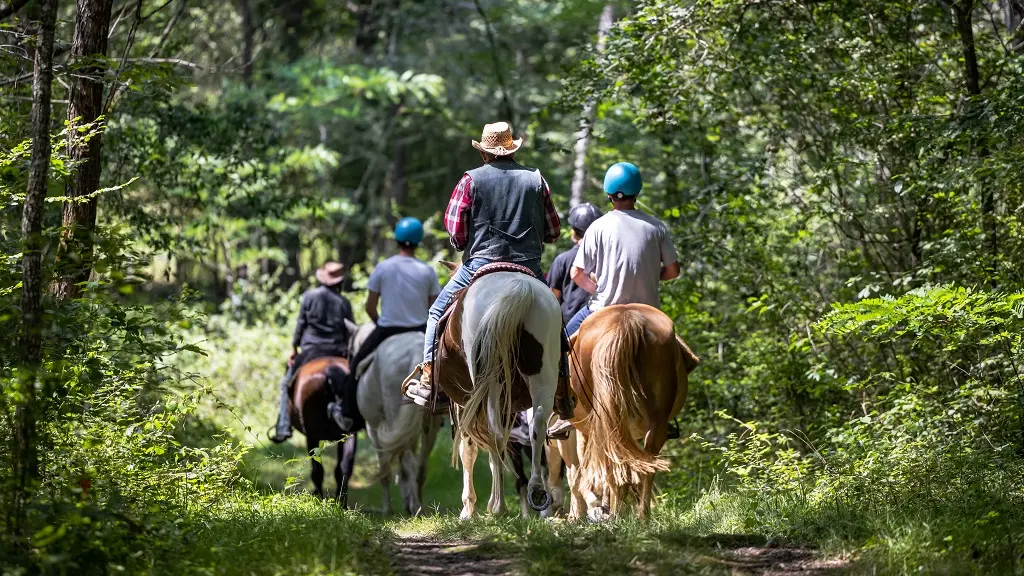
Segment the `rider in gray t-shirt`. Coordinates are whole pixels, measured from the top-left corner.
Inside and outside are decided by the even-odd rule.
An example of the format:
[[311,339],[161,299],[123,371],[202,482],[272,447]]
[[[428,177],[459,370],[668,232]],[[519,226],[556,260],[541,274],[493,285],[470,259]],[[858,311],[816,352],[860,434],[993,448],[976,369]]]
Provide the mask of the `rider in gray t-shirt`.
[[[680,273],[680,267],[668,227],[658,219],[634,209],[636,198],[642,187],[642,178],[636,166],[625,162],[615,164],[607,171],[603,187],[615,209],[595,221],[587,231],[572,267],[571,274],[574,282],[592,295],[589,305],[581,309],[567,325],[566,330],[571,335],[576,333],[585,319],[592,313],[605,306],[638,303],[659,307],[658,282],[677,278]],[[548,431],[550,437],[564,437],[571,426],[568,421],[559,418]],[[670,436],[678,438],[678,430],[670,431]]]
[[567,325],[567,332],[572,336],[591,313],[603,307],[618,304],[641,303],[659,307],[658,287],[660,281],[670,280],[679,276],[680,268],[668,227],[658,219],[635,209],[636,197],[643,186],[638,168],[628,163],[618,163],[608,169],[603,187],[615,209],[594,222],[587,231],[572,267],[571,274],[575,283],[592,295],[588,306],[579,311]]

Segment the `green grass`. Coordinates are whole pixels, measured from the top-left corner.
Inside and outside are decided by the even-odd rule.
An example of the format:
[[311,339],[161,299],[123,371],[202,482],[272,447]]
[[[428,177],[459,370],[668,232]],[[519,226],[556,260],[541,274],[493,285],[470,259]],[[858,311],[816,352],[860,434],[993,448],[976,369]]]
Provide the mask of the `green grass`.
[[391,532],[381,525],[358,513],[342,510],[331,502],[300,495],[247,499],[243,497],[216,509],[203,511],[183,521],[189,531],[155,563],[153,573],[176,574],[276,575],[285,574],[337,575],[344,574],[391,574],[394,569],[390,561]]
[[[385,575],[396,568],[387,560],[395,539],[410,535],[477,544],[474,554],[511,558],[518,574],[708,574],[763,571],[785,562],[862,573],[1022,573],[1021,547],[1024,521],[1014,505],[1022,496],[965,485],[962,499],[931,498],[925,486],[908,487],[906,498],[850,499],[839,493],[813,498],[808,494],[745,494],[719,484],[695,458],[698,451],[692,444],[671,449],[681,465],[660,482],[690,483],[689,489],[666,493],[655,505],[654,515],[646,524],[625,518],[600,525],[520,519],[510,474],[505,476],[507,516],[460,523],[461,471],[452,466],[450,428],[444,427],[431,457],[424,497],[425,518],[380,517],[381,488],[373,479],[376,464],[366,438],[362,436],[349,500],[355,511],[340,511],[334,504],[311,499],[304,439],[298,434],[288,443],[272,446],[264,437],[276,414],[276,384],[283,366],[265,351],[287,348],[287,328],[262,326],[232,331],[213,354],[189,367],[207,378],[217,399],[198,415],[207,426],[196,429],[204,435],[219,427],[251,446],[241,468],[254,490],[239,490],[236,501],[188,520],[201,528],[186,539],[185,561],[163,565],[168,573],[181,569],[230,574],[343,574],[349,572]],[[479,513],[484,512],[491,484],[486,459],[481,456],[474,471]],[[325,490],[333,490],[334,448],[325,453]],[[807,548],[835,561],[820,566]],[[393,509],[400,510],[398,489],[392,489]],[[769,540],[780,548],[764,549]]]

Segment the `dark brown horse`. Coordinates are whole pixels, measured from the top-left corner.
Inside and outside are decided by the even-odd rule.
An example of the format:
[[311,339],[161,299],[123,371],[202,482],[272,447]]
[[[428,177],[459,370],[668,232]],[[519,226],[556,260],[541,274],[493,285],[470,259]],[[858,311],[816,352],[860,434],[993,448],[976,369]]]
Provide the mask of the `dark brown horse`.
[[349,371],[348,359],[337,357],[321,357],[308,362],[301,366],[291,387],[289,400],[292,420],[295,428],[306,436],[307,448],[311,457],[311,478],[314,485],[314,494],[322,497],[324,470],[322,460],[314,453],[322,441],[334,442],[346,439],[339,445],[335,477],[337,488],[336,498],[343,506],[347,506],[348,485],[352,475],[357,444],[355,435],[344,435],[327,413],[327,405],[333,398],[328,385],[328,379],[340,381]]

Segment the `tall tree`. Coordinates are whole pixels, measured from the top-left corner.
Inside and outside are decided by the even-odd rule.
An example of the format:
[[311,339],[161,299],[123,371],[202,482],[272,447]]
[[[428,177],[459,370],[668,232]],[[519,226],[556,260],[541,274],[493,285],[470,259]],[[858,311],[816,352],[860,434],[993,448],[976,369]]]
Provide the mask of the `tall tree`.
[[46,196],[49,164],[51,152],[49,128],[51,107],[52,61],[57,5],[57,0],[42,0],[40,7],[39,36],[35,51],[31,123],[32,148],[27,188],[22,217],[23,275],[22,320],[19,337],[19,359],[23,373],[22,400],[16,410],[15,451],[16,488],[13,520],[15,532],[19,532],[25,505],[33,483],[39,476],[38,457],[36,447],[37,414],[35,392],[36,374],[42,358],[41,338],[42,300],[43,285],[41,267],[41,255],[44,243],[41,232],[44,200]]
[[[91,272],[98,201],[94,194],[100,185],[102,133],[94,130],[83,133],[72,130],[69,137],[68,158],[77,165],[76,173],[67,186],[68,199],[63,208],[63,231],[58,253],[57,269],[61,275],[54,288],[55,295],[62,300],[76,297],[79,292],[79,284],[87,280]],[[78,12],[72,45],[71,60],[77,70],[71,86],[68,118],[73,126],[97,122],[103,113],[103,75],[112,6],[112,0],[77,0]],[[85,139],[84,133],[92,136]]]
[[[586,172],[586,159],[592,127],[595,118],[596,102],[592,100],[585,104],[580,122],[580,129],[577,135],[578,139],[574,148],[574,170],[570,188],[570,207],[574,207],[581,202],[585,186]],[[605,5],[600,17],[598,29],[598,37],[596,51],[598,55],[603,52],[607,36],[611,28],[614,17],[614,7],[610,3]]]
[[239,0],[239,9],[242,20],[243,46],[242,60],[243,66],[243,79],[247,88],[252,88],[254,41],[254,28],[250,4],[248,0]]

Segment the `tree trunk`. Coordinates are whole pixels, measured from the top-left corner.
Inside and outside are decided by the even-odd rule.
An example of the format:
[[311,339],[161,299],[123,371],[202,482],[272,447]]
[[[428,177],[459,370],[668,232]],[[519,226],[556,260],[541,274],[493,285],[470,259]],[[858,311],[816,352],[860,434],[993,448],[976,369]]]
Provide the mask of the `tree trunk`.
[[[61,300],[76,298],[80,291],[79,284],[88,280],[92,267],[97,207],[97,198],[93,195],[99,187],[101,172],[101,153],[102,133],[96,133],[87,142],[72,130],[68,148],[69,160],[78,166],[75,175],[68,183],[66,194],[71,200],[64,204],[62,237],[57,256],[57,269],[61,276],[54,288],[55,295]],[[77,0],[78,16],[75,27],[71,58],[72,66],[80,66],[71,86],[68,119],[72,126],[96,122],[102,113],[104,85],[103,80],[104,66],[92,62],[97,58],[106,56],[112,0]]]
[[[975,0],[960,0],[953,4],[953,11],[961,43],[964,62],[964,77],[966,90],[970,100],[965,106],[969,114],[979,114],[981,90],[980,74],[973,30],[973,12]],[[993,188],[982,182],[980,186],[981,194],[982,229],[984,233],[985,247],[991,259],[990,266],[996,266],[998,257],[998,233],[995,212],[995,198]],[[971,138],[972,151],[976,151],[978,157],[983,159],[989,156],[989,150],[985,141],[976,137]]]
[[239,7],[242,19],[243,43],[243,79],[246,87],[251,89],[252,85],[253,69],[254,37],[254,29],[249,0],[239,0]]
[[47,191],[48,171],[51,152],[49,127],[51,110],[52,63],[57,0],[43,0],[40,4],[39,34],[34,61],[33,100],[31,115],[32,146],[27,189],[22,215],[23,277],[22,316],[19,339],[19,359],[22,371],[22,399],[16,408],[14,463],[17,484],[14,493],[12,533],[20,534],[26,505],[33,485],[39,477],[38,453],[36,448],[37,414],[35,387],[36,373],[42,358],[42,296],[43,288],[41,264],[44,241],[42,234],[43,206]]
[[1021,26],[1024,21],[1024,0],[1002,0],[1005,27],[1010,39],[1010,43],[1013,50],[1019,54],[1024,49],[1024,31],[1021,30]]
[[[570,189],[570,209],[581,203],[586,185],[586,158],[589,145],[591,130],[595,117],[596,102],[591,101],[586,103],[583,110],[578,137],[574,150],[574,171]],[[612,4],[606,4],[600,16],[598,30],[597,53],[603,52],[607,36],[614,20],[614,8]]]

